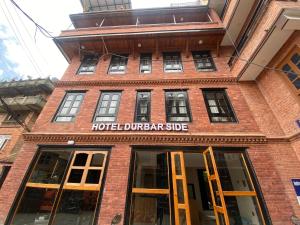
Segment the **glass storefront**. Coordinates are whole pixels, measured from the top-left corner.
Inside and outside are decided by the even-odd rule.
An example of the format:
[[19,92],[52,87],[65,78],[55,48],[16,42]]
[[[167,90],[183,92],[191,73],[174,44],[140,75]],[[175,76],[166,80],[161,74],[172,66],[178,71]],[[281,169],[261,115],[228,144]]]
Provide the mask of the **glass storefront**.
[[107,157],[107,151],[75,151],[53,150],[44,150],[39,153],[38,159],[26,184],[11,224],[16,225],[49,225],[92,225],[94,222],[96,207],[98,200]]
[[248,167],[246,163],[245,153],[241,151],[226,151],[209,149],[202,151],[158,151],[134,150],[134,159],[132,183],[129,206],[128,221],[128,225],[219,225],[265,225],[265,223],[260,204]]

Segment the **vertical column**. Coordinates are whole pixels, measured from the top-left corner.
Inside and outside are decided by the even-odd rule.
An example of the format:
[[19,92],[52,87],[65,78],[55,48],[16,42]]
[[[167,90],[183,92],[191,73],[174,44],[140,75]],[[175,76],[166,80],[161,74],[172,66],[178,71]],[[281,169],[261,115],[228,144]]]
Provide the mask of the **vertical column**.
[[106,176],[100,209],[100,214],[98,222],[99,225],[110,225],[113,218],[116,214],[122,214],[122,221],[118,224],[123,224],[124,217],[125,213],[125,209],[127,190],[128,181],[131,150],[130,146],[126,145],[117,145],[112,148],[108,163],[108,167]]

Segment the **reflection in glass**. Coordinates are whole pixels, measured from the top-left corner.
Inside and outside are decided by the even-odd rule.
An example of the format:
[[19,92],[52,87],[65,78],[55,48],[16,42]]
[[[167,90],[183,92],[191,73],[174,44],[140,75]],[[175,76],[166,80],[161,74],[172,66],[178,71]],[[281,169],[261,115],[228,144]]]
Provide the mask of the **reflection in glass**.
[[242,157],[242,153],[238,153],[238,152],[235,153],[216,151],[215,154],[218,171],[223,191],[251,191],[254,189],[253,188],[250,181],[250,177],[249,177]]
[[83,153],[79,153],[78,155],[77,153],[74,161],[73,166],[85,166],[86,164],[87,159],[88,155],[89,154]]
[[90,169],[92,170],[88,170],[88,172],[87,176],[86,181],[85,183],[92,184],[98,184],[100,180],[101,170],[96,170]]
[[165,153],[147,152],[136,152],[135,167],[135,171],[134,178],[133,187],[140,188],[168,188],[168,177],[167,158],[167,154]]
[[98,194],[98,191],[78,191],[64,190],[62,194],[61,198],[53,224],[58,225],[92,225],[94,218],[94,213],[96,206]]
[[208,170],[210,176],[214,175],[214,171],[212,162],[210,153],[208,152],[206,155],[207,164],[208,168],[209,172]]
[[81,181],[84,170],[82,169],[72,169],[68,180],[68,183],[80,183]]
[[42,152],[36,165],[29,180],[29,182],[38,183],[60,184],[65,171],[67,166],[68,161],[70,156],[70,152],[65,152],[61,151],[57,152],[52,151],[54,152]]
[[179,209],[179,225],[186,225],[187,224],[186,219],[186,210],[184,209]]
[[179,154],[175,154],[174,156],[175,164],[176,175],[182,175],[181,169],[181,165],[180,156]]
[[177,180],[176,181],[177,185],[177,189],[178,203],[180,203],[184,204],[185,200],[184,202],[184,196],[183,185],[183,181],[179,179]]
[[105,155],[100,153],[96,153],[98,154],[93,154],[90,166],[95,167],[102,167],[103,165],[103,163]]
[[261,214],[258,207],[258,202],[257,202],[255,197],[249,196],[236,196],[234,197],[225,197],[225,200],[228,214],[230,222],[230,225],[249,225],[247,224],[263,225]]
[[137,194],[133,194],[132,198],[131,215],[131,219],[130,224],[133,225],[142,225],[140,224],[147,225],[170,225],[170,216],[169,199],[167,195],[153,195]]
[[56,197],[57,191],[56,189],[29,188],[27,188],[24,193],[22,200],[19,205],[18,210],[14,218],[13,225],[25,225],[23,224],[33,225],[48,224],[49,219],[52,208]]
[[[218,217],[219,223],[221,225],[226,225],[225,221],[224,214],[220,213],[218,213]],[[241,223],[240,225],[242,225]]]

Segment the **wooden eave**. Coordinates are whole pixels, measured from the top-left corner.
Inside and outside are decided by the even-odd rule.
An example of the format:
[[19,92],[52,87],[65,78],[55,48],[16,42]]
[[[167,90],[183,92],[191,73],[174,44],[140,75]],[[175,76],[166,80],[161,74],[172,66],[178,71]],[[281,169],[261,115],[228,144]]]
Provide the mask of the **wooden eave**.
[[[206,29],[172,30],[166,31],[162,29],[159,31],[137,32],[122,33],[104,34],[100,32],[95,34],[85,35],[59,36],[53,40],[69,62],[72,57],[79,54],[79,52],[89,52],[101,54],[104,54],[105,45],[109,52],[118,53],[124,53],[135,54],[141,52],[145,52],[160,53],[164,51],[176,51],[187,52],[199,50],[206,50],[218,48],[225,33],[225,31],[222,27]],[[199,40],[202,40],[203,44],[199,44]]]

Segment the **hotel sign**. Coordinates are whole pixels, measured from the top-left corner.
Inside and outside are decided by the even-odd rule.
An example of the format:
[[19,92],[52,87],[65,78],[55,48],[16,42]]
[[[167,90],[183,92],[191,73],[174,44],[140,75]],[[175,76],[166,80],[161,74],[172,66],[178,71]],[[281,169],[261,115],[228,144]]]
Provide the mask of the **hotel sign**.
[[188,124],[184,123],[165,123],[167,124],[161,123],[127,123],[123,124],[115,123],[95,123],[93,124],[92,125],[92,131],[170,131],[183,132],[187,132],[188,130]]

